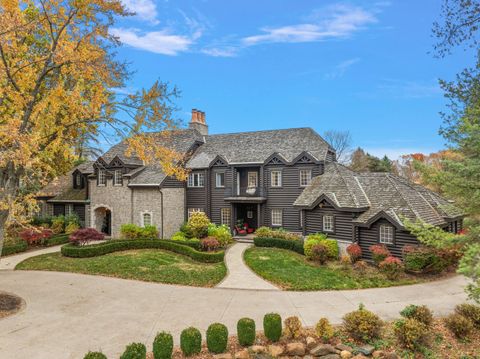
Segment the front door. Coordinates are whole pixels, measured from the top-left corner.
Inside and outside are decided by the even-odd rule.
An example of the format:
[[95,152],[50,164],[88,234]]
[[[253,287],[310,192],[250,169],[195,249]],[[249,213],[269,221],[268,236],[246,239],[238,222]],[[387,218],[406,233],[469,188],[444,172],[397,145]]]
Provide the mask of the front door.
[[258,220],[257,222],[258,215],[257,208],[257,204],[238,204],[237,211],[237,222],[247,223],[248,227],[254,229],[256,229],[258,225]]

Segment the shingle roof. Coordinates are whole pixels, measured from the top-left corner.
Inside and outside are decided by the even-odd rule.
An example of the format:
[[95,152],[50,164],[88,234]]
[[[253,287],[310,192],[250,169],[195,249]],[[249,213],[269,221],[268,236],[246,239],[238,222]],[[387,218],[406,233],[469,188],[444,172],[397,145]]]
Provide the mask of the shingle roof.
[[216,157],[220,156],[229,163],[262,163],[268,159],[272,154],[276,153],[283,157],[287,162],[291,162],[303,152],[307,152],[318,160],[325,160],[328,151],[335,151],[315,131],[310,128],[293,128],[291,129],[274,130],[212,135],[206,136],[206,142],[201,146],[187,163],[187,168],[207,168]]
[[403,227],[402,218],[413,220],[419,219],[433,225],[439,225],[445,223],[447,218],[452,218],[464,215],[461,211],[439,195],[422,186],[410,183],[405,179],[389,173],[356,173],[337,163],[328,163],[325,168],[325,173],[314,178],[310,184],[297,199],[294,205],[304,207],[312,207],[323,195],[339,208],[364,210],[353,222],[365,224],[383,212]]

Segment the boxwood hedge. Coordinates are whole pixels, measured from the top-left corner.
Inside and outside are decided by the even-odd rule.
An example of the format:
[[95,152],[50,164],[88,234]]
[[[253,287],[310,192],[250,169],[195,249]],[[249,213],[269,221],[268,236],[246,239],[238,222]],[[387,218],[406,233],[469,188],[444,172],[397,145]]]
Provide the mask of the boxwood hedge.
[[289,240],[274,238],[269,238],[255,237],[254,242],[255,246],[260,247],[273,247],[290,250],[298,253],[304,255],[303,242],[298,240]]
[[51,237],[43,241],[43,245],[48,247],[56,245],[68,243],[69,241],[69,234],[63,233],[64,234],[59,234]]
[[133,240],[112,240],[97,244],[82,246],[76,246],[72,244],[67,244],[61,247],[61,254],[68,257],[80,258],[93,257],[103,255],[114,252],[119,251],[138,249],[162,249],[167,250],[190,257],[194,260],[207,263],[215,263],[222,262],[224,258],[224,251],[211,253],[212,252],[200,252],[190,246],[178,243],[178,241],[164,240],[150,240],[137,239]]
[[18,243],[9,245],[4,245],[4,246],[1,253],[2,256],[10,255],[16,253],[23,252],[27,250],[28,246],[27,242],[23,241],[19,241]]

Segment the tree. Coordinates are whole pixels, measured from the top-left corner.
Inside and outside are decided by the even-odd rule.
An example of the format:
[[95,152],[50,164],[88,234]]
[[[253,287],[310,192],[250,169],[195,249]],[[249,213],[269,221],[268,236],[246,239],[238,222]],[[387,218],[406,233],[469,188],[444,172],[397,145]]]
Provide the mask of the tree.
[[114,50],[119,44],[119,40],[108,33],[116,17],[129,15],[119,0],[45,0],[22,2],[15,0],[0,0],[0,253],[3,246],[6,224],[21,223],[25,214],[34,208],[33,194],[27,189],[37,187],[51,178],[69,170],[76,158],[75,150],[83,140],[94,137],[106,126],[121,136],[128,136],[129,151],[134,151],[146,162],[156,161],[161,164],[167,174],[185,178],[185,171],[175,164],[181,159],[178,154],[162,146],[157,136],[152,136],[144,131],[158,131],[168,137],[166,129],[175,128],[177,122],[172,118],[175,108],[172,102],[177,95],[176,89],[158,81],[149,89],[121,97],[112,90],[124,86],[130,75],[126,65],[116,60]]
[[350,152],[352,141],[352,137],[349,131],[343,131],[329,130],[324,133],[324,137],[327,142],[334,148],[336,152],[337,162],[344,163],[348,161],[350,156]]
[[357,148],[352,154],[350,163],[349,168],[355,171],[360,172],[393,172],[393,164],[391,160],[385,155],[382,159],[365,152],[362,148]]

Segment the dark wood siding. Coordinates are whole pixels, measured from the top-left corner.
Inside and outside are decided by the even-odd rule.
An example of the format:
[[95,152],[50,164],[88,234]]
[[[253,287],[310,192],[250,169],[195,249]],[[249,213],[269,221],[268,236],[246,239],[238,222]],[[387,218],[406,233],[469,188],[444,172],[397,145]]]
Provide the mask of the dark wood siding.
[[180,181],[177,179],[173,177],[167,177],[162,184],[162,188],[182,188],[186,186],[186,182],[182,181]]
[[65,215],[65,205],[63,204],[54,204],[53,207],[53,214],[54,216]]
[[73,205],[73,210],[78,216],[82,225],[83,226],[84,226],[85,220],[85,205],[81,204],[77,204]]
[[[391,225],[391,223],[384,219],[379,219],[377,222],[373,223],[370,228],[358,227],[358,242],[362,249],[362,254],[365,259],[371,260],[372,258],[369,247],[375,244],[379,244],[379,231],[380,225],[384,224]],[[394,241],[394,245],[386,245],[390,252],[395,256],[401,258],[402,256],[402,248],[407,245],[418,245],[419,243],[415,236],[412,235],[408,232],[396,229],[395,228]]]
[[208,199],[207,195],[209,182],[207,172],[207,170],[192,171],[196,173],[199,172],[204,173],[204,187],[192,188],[187,186],[186,191],[186,211],[188,211],[188,208],[202,208],[209,216],[208,207]]
[[[210,183],[210,218],[212,222],[218,225],[221,223],[221,208],[225,208],[230,207],[230,203],[227,203],[224,199],[226,190],[233,186],[232,176],[232,172],[226,165],[221,167],[214,167],[209,171]],[[225,186],[223,189],[222,187],[216,188],[216,173],[225,173]]]
[[353,226],[352,221],[354,213],[335,210],[332,206],[325,202],[322,202],[323,207],[316,206],[313,210],[305,211],[305,224],[306,234],[311,234],[323,231],[323,215],[332,215],[334,219],[334,232],[326,232],[328,237],[343,241],[352,241],[353,237]]

